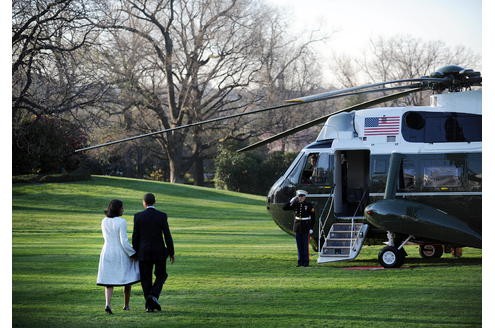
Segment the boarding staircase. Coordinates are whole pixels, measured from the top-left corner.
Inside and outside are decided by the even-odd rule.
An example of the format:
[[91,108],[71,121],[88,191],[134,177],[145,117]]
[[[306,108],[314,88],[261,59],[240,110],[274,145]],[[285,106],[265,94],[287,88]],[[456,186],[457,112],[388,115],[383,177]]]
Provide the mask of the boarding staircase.
[[[324,228],[330,216],[331,210],[333,206],[333,196],[331,202],[327,207],[328,200],[324,207],[319,220],[319,246],[320,251],[317,263],[323,263],[356,259],[361,249],[368,230],[368,225],[364,223],[364,216],[356,216],[339,218],[339,222],[333,223],[327,235],[323,240],[324,232]],[[323,222],[323,214],[326,213],[326,217]]]
[[334,223],[331,227],[329,232],[321,248],[318,259],[318,263],[322,263],[354,259],[359,253],[363,245],[363,242],[365,238],[368,227],[368,225],[361,222],[356,222],[354,221],[365,219],[362,217],[352,217],[351,222]]

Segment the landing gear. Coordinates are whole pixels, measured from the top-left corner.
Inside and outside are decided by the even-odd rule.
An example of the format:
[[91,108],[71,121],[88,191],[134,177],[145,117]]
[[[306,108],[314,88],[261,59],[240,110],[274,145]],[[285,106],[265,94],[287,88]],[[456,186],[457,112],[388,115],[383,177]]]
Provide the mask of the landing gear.
[[401,249],[397,249],[396,247],[392,246],[385,246],[380,252],[378,256],[378,259],[381,265],[385,268],[397,268],[403,265],[405,258],[405,252]]
[[424,245],[420,245],[419,252],[421,257],[424,258],[440,258],[443,254],[444,253],[442,245],[435,244],[422,244]]
[[403,265],[405,258],[407,254],[404,247],[410,240],[414,238],[414,236],[410,235],[405,239],[403,241],[400,246],[396,247],[394,241],[394,234],[388,230],[387,235],[388,241],[387,246],[382,249],[378,255],[378,259],[381,265],[385,268],[397,268]]

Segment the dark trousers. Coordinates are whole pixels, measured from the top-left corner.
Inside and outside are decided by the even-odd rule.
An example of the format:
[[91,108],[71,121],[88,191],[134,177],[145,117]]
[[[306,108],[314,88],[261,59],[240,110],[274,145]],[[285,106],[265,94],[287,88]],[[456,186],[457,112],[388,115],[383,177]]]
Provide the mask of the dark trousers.
[[[139,261],[140,275],[142,289],[143,289],[144,297],[146,300],[149,296],[153,296],[158,299],[161,293],[164,284],[168,276],[166,272],[166,260],[157,260],[155,261]],[[153,282],[152,278],[153,268],[154,268],[155,281]]]
[[296,241],[298,253],[298,265],[303,266],[308,266],[309,264],[309,234],[310,233],[307,232],[303,233],[296,233]]

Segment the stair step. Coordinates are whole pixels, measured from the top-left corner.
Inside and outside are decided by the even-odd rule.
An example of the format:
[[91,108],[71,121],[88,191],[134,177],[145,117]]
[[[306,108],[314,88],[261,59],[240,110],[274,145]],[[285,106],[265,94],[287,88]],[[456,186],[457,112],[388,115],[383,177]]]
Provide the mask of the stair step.
[[343,247],[339,248],[323,248],[321,256],[341,256],[346,255],[347,257],[350,253],[350,247],[345,248]]
[[350,216],[339,216],[338,219],[344,221],[353,221],[354,219],[354,223],[363,223],[360,221],[364,221],[365,219],[365,217],[363,216],[358,216],[354,217]]
[[327,237],[326,241],[338,240],[339,241],[355,241],[357,238],[357,236],[352,237],[354,238],[343,238],[345,237],[339,238],[333,238]]
[[349,223],[337,223],[331,226],[333,227],[331,228],[333,232],[344,232],[355,231],[359,231],[362,225],[361,223],[356,223],[353,225]]
[[368,225],[361,223],[350,222],[346,223],[334,223],[331,227],[320,253],[318,263],[322,263],[345,260],[349,260],[354,258],[358,255],[363,243],[368,227]]
[[340,239],[344,238],[349,239],[355,239],[358,235],[358,231],[354,232],[339,232],[331,231],[329,234],[328,238],[335,239]]
[[331,240],[327,240],[326,246],[325,247],[346,247],[352,245],[353,245],[355,240],[337,240],[333,239]]

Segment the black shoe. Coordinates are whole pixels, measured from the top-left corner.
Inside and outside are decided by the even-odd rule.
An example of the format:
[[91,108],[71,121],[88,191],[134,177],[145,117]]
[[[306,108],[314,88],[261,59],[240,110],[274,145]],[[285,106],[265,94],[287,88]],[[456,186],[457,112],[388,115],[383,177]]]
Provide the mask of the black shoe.
[[152,312],[155,310],[161,311],[161,307],[159,303],[157,298],[151,295],[147,297],[146,304],[147,305],[145,305],[147,312]]
[[155,309],[159,311],[161,311],[161,305],[159,303],[157,298],[153,296],[152,296],[150,300],[150,303],[153,309]]
[[128,311],[130,310],[130,307],[129,306],[125,306],[124,305],[123,310]]
[[146,300],[145,307],[145,311],[148,312],[153,312],[153,308],[151,304],[151,299],[149,296]]
[[113,314],[113,313],[110,307],[108,306],[105,307],[105,312],[109,314]]

